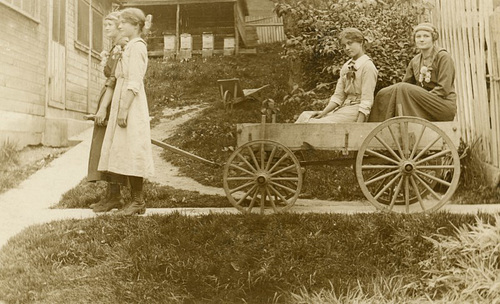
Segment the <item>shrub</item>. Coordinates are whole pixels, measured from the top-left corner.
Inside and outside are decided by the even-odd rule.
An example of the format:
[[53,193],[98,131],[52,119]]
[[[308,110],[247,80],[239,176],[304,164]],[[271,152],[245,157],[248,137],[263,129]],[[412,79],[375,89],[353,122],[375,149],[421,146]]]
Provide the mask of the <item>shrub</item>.
[[355,27],[364,32],[367,42],[367,53],[373,60],[379,71],[379,78],[376,91],[389,85],[400,81],[405,72],[406,66],[415,53],[415,49],[411,41],[412,26],[417,24],[417,17],[422,14],[424,7],[420,5],[412,4],[412,1],[404,0],[377,1],[369,0],[350,1],[342,0],[333,1],[329,0],[299,1],[289,0],[276,3],[276,14],[285,18],[285,25],[288,38],[284,46],[284,57],[290,61],[293,69],[294,82],[307,91],[334,82],[338,79],[341,67],[348,58],[344,53],[343,48],[337,38],[340,32],[347,27]]

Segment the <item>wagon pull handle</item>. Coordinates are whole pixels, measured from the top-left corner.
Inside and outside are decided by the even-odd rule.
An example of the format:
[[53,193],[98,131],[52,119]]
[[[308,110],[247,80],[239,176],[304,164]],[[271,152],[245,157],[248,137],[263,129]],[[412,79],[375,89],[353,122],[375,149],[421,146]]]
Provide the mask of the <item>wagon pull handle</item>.
[[221,167],[222,165],[206,159],[183,150],[176,147],[154,139],[151,139],[152,144],[153,144],[162,148],[170,151],[174,153],[182,155],[195,160],[200,161],[204,163]]

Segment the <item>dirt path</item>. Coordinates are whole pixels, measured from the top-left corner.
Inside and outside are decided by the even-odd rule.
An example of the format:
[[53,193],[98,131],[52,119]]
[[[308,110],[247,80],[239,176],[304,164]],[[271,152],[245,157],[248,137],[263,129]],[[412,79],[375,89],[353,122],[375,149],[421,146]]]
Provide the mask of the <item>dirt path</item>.
[[[160,184],[170,186],[179,189],[199,192],[203,194],[218,195],[225,196],[223,189],[214,187],[205,186],[188,177],[180,176],[179,169],[163,159],[161,155],[164,150],[157,146],[153,145],[153,155],[155,167],[155,176],[149,180]],[[192,106],[174,109],[166,109],[163,113],[163,118],[161,118],[159,123],[152,128],[151,133],[152,138],[161,141],[170,137],[178,126],[198,115],[204,109],[203,105],[195,105],[197,106]]]

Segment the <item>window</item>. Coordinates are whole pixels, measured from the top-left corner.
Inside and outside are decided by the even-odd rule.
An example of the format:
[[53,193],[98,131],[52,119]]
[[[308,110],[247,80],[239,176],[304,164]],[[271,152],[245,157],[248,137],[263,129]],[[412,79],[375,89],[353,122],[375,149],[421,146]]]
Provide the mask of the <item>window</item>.
[[90,38],[92,35],[92,50],[100,53],[103,48],[103,15],[94,7],[92,7],[92,22],[90,27],[89,24],[89,3],[84,0],[78,0],[77,30],[77,41],[81,44],[88,48],[90,42]]
[[5,5],[37,22],[39,22],[39,0],[0,0],[0,3],[5,4]]
[[53,0],[53,16],[52,37],[53,41],[60,43],[61,45],[65,45],[65,27],[66,5],[66,0]]

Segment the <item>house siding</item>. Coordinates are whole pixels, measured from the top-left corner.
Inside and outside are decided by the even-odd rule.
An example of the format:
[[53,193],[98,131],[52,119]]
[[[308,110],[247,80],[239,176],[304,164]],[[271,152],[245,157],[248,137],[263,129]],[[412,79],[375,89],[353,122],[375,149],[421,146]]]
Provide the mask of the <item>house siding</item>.
[[45,87],[48,31],[47,24],[48,1],[40,1],[38,22],[0,3],[0,28],[4,29],[0,33],[0,145],[8,138],[13,141],[17,141],[18,146],[40,143],[44,129],[44,125],[46,86]]
[[[0,25],[3,30],[0,33],[0,146],[8,139],[20,148],[29,145],[45,144],[51,146],[67,145],[71,136],[92,125],[83,120],[83,114],[96,112],[97,107],[97,99],[104,82],[104,77],[98,53],[94,53],[89,67],[88,52],[76,42],[78,0],[66,0],[64,44],[64,76],[59,87],[63,86],[62,98],[50,103],[50,75],[49,41],[52,28],[51,11],[51,0],[46,1],[37,1],[38,13],[33,19],[18,10],[0,2]],[[103,17],[110,11],[112,0],[93,1]],[[110,44],[106,38],[103,42],[104,49],[108,49]]]

